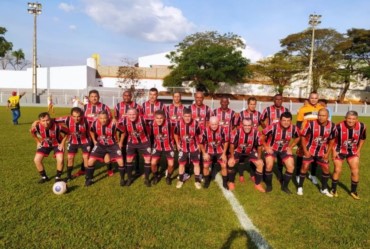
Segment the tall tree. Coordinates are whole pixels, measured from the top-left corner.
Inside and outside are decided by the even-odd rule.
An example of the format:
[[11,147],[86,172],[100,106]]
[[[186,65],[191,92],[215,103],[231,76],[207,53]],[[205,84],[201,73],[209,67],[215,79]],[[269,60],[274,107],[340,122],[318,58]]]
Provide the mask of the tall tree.
[[249,73],[247,66],[250,61],[243,57],[240,49],[246,46],[239,36],[229,33],[222,35],[214,31],[209,32],[201,32],[188,36],[176,46],[178,50],[170,52],[167,56],[173,64],[171,73],[164,79],[164,86],[182,86],[183,81],[191,81],[191,85],[199,89],[205,89],[212,93],[216,91],[219,86],[219,83],[224,82],[231,85],[242,82]]
[[136,61],[133,60],[129,58],[124,58],[123,60],[122,58],[123,66],[118,67],[117,74],[118,82],[117,80],[117,85],[121,88],[128,89],[132,91],[133,97],[135,99],[139,97],[143,94],[143,91],[137,89],[138,83],[139,85],[140,80],[143,76],[143,72],[142,71],[137,65]]
[[0,27],[0,58],[2,67],[4,70],[9,62],[8,59],[9,56],[8,51],[11,51],[13,46],[13,44],[12,43],[7,41],[4,36],[7,31],[7,29],[3,27]]
[[11,58],[9,62],[15,70],[20,70],[24,68],[26,66],[30,64],[29,62],[25,60],[25,55],[22,49],[18,49],[20,50],[12,51],[11,54]]

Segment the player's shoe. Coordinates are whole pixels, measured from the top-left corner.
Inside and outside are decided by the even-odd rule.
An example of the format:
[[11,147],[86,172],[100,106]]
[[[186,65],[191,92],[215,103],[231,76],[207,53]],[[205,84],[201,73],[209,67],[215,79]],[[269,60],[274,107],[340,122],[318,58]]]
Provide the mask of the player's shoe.
[[353,198],[356,200],[360,200],[360,198],[357,192],[351,192],[352,199]]
[[182,187],[184,183],[185,182],[179,181],[178,181],[176,185],[177,190],[178,189],[182,188]]
[[126,182],[122,177],[120,180],[120,186],[123,186],[121,187],[126,186]]
[[209,177],[205,179],[204,184],[204,188],[209,188],[210,184],[210,176],[207,176]]
[[261,184],[257,184],[259,185],[255,184],[254,187],[254,188],[260,192],[265,193],[266,191]]
[[239,176],[239,182],[241,183],[245,183],[245,179],[244,176]]
[[337,191],[335,191],[331,190],[330,193],[333,197],[338,197],[339,196]]
[[155,185],[159,182],[159,176],[155,175],[152,180],[152,184]]
[[223,185],[224,189],[229,190],[228,184],[226,180],[224,183],[223,181]]
[[151,183],[149,179],[145,179],[144,182],[144,183],[147,187],[151,187]]
[[47,176],[43,176],[43,178],[42,176],[38,182],[40,184],[42,184],[50,180]]
[[325,190],[320,190],[320,193],[326,195],[327,197],[331,197],[332,199],[333,195],[334,194],[332,194],[327,190],[329,189],[323,189]]
[[82,175],[85,175],[86,172],[84,170],[80,170],[72,176],[77,177],[78,177]]
[[55,177],[55,182],[58,182],[63,181],[62,177],[58,176]]
[[190,175],[186,173],[184,173],[183,178],[183,182],[184,182],[190,178]]
[[250,179],[254,184],[255,182],[255,176],[251,176]]
[[92,179],[86,179],[85,183],[85,187],[89,187],[90,186],[94,183]]
[[68,182],[72,181],[75,177],[72,175],[70,175],[66,177],[65,181]]
[[172,180],[171,177],[166,177],[166,183],[167,185],[171,185],[172,184]]
[[266,191],[267,192],[271,192],[272,190],[272,186],[267,185],[266,188],[265,192]]
[[235,183],[233,182],[228,182],[228,188],[231,192],[232,191],[235,189]]
[[288,194],[292,194],[292,193],[289,189],[288,187],[284,187],[284,185],[281,189],[282,191]]
[[311,175],[311,180],[314,185],[317,185],[319,183],[317,177],[313,175]]
[[108,170],[107,173],[108,176],[111,177],[114,175],[114,171],[112,170]]
[[133,180],[134,179],[130,178],[126,181],[125,186],[129,187],[133,182]]
[[201,183],[199,182],[195,182],[194,184],[196,188],[197,190],[198,188],[198,190],[202,188]]
[[297,191],[297,195],[298,195],[302,196],[303,194],[303,188],[302,187],[298,187]]

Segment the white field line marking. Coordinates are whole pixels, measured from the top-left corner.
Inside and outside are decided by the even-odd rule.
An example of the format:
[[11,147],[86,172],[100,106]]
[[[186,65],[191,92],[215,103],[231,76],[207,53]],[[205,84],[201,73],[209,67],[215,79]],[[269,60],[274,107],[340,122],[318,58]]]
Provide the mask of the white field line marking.
[[224,189],[222,183],[222,179],[220,175],[220,173],[219,172],[216,176],[216,181],[223,194],[226,199],[230,204],[240,223],[242,227],[247,233],[258,248],[265,249],[270,248],[270,247],[267,242],[260,233],[259,231],[254,225],[250,219],[237,199],[231,191]]

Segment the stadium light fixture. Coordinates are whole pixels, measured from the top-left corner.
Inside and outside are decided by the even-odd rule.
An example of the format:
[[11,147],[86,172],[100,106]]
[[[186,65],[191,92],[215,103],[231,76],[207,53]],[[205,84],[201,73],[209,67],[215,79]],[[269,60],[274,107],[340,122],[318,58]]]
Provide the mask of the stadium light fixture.
[[307,88],[308,94],[310,93],[313,86],[313,80],[312,73],[313,61],[314,49],[315,31],[315,27],[319,25],[321,22],[320,20],[322,16],[321,15],[311,14],[309,17],[309,23],[311,26],[312,30],[311,49],[309,65],[308,80]]

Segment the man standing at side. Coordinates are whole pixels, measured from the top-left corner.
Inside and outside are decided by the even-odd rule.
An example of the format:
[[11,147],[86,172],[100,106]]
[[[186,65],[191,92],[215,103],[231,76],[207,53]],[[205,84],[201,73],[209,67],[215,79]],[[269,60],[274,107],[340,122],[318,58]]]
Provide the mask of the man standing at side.
[[8,98],[8,110],[9,108],[12,112],[12,117],[13,123],[14,125],[18,125],[18,119],[19,119],[21,115],[20,108],[20,104],[19,104],[21,97],[25,96],[25,92],[19,95],[17,95],[17,92],[13,91],[12,94],[12,96]]

